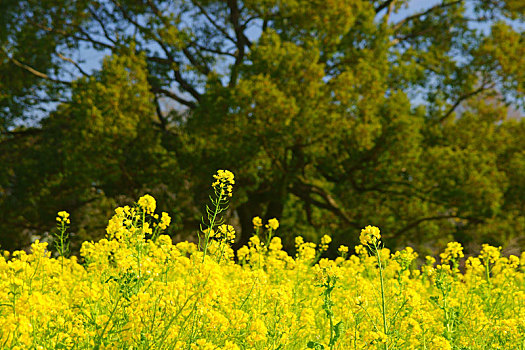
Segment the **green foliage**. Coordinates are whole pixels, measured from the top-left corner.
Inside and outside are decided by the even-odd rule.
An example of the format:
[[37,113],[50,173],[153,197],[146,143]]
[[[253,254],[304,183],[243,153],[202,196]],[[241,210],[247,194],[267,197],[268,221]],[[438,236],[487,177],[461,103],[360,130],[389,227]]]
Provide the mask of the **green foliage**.
[[[355,244],[354,232],[370,222],[383,227],[385,243],[394,248],[405,241],[431,251],[452,239],[475,246],[484,241],[518,250],[524,248],[525,213],[525,121],[507,116],[523,113],[524,97],[523,7],[517,1],[441,1],[419,10],[408,1],[332,1],[270,0],[188,1],[183,0],[117,1],[6,1],[0,22],[0,208],[7,218],[0,223],[0,245],[10,249],[27,245],[31,235],[50,231],[54,210],[62,207],[81,219],[73,221],[71,244],[104,233],[95,223],[109,216],[112,206],[128,203],[146,191],[161,199],[182,233],[196,234],[209,173],[224,166],[235,173],[239,183],[238,202],[229,210],[241,232],[239,245],[247,242],[255,215],[280,218],[284,229],[294,227],[312,239],[325,232],[332,232],[337,243]],[[87,52],[106,56],[98,70],[78,57]]]

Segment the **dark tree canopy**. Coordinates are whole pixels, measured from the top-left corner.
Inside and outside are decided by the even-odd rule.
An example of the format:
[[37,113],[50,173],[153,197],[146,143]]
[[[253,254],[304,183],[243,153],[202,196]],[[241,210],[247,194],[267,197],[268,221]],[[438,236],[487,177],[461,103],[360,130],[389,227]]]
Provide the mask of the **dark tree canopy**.
[[[0,244],[7,249],[25,246],[31,234],[40,234],[51,229],[56,210],[71,210],[76,240],[102,236],[105,222],[115,204],[130,203],[146,191],[157,197],[159,204],[176,218],[173,233],[195,233],[212,175],[218,168],[234,171],[237,181],[231,214],[242,230],[241,244],[250,236],[253,216],[281,219],[284,232],[316,237],[328,232],[347,244],[355,243],[358,230],[368,224],[380,226],[390,246],[413,244],[431,249],[452,238],[474,246],[482,241],[523,249],[525,244],[525,120],[508,116],[522,113],[525,100],[525,5],[519,0],[431,1],[424,9],[414,9],[407,0],[358,1],[354,0],[313,1],[105,0],[85,1],[61,0],[3,0],[0,18],[0,207]],[[101,68],[82,56],[88,52],[105,57]]]

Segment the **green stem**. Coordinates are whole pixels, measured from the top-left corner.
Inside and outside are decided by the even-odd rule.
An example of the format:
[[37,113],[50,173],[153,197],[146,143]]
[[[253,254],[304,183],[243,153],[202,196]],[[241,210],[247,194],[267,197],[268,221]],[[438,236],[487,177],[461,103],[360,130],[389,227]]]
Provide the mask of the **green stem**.
[[490,276],[490,271],[489,264],[488,260],[485,264],[485,271],[487,282],[490,290],[491,285]]
[[[379,268],[380,279],[381,291],[382,305],[383,325],[385,335],[387,335],[387,330],[386,309],[386,303],[384,290],[383,269],[380,257],[380,253],[376,244],[374,244],[374,247],[376,255]],[[388,345],[386,342],[383,348],[388,349]]]
[[333,322],[333,317],[331,316],[329,317],[330,329],[330,349],[332,350],[334,346],[334,342],[333,339],[334,335]]
[[101,333],[98,337],[97,342],[94,348],[96,350],[98,350],[99,349],[105,332],[116,311],[121,298],[119,297],[116,302],[115,305],[111,311],[108,319]]
[[214,213],[211,220],[210,221],[210,225],[208,228],[208,232],[206,233],[205,240],[205,245],[203,255],[202,263],[204,263],[207,251],[209,240],[210,235],[215,223],[215,221],[220,209],[220,203],[222,199],[223,194],[221,189],[221,191],[219,194],[218,201],[216,202],[215,209]]
[[138,272],[138,276],[140,282],[141,276],[141,259],[142,245],[142,241],[143,237],[145,237],[144,227],[145,223],[145,210],[143,210],[142,215],[142,234],[140,238],[139,236],[139,240],[137,243],[137,258]]

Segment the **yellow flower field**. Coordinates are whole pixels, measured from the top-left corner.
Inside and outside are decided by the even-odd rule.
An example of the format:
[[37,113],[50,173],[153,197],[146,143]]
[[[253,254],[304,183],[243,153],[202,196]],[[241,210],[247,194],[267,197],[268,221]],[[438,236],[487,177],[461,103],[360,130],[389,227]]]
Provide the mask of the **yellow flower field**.
[[[340,257],[334,260],[318,259],[332,241],[325,235],[318,244],[296,237],[296,252],[293,256],[283,251],[276,218],[265,223],[259,218],[254,219],[254,235],[247,246],[234,253],[230,247],[234,234],[233,228],[220,220],[232,191],[233,173],[219,173],[214,181],[215,199],[207,210],[199,244],[184,242],[173,244],[170,237],[161,234],[171,220],[166,213],[155,214],[156,202],[152,196],[139,198],[136,206],[117,209],[107,228],[107,239],[82,244],[81,259],[64,257],[65,249],[54,259],[45,243],[34,242],[30,254],[20,251],[0,257],[0,344],[2,349],[344,349],[525,349],[525,255],[502,257],[498,248],[485,245],[478,257],[469,257],[462,268],[463,251],[460,243],[450,243],[437,262],[429,258],[424,266],[416,267],[417,253],[410,248],[393,253],[383,246],[379,229],[370,225],[357,234],[363,244],[355,247],[356,254],[350,256],[348,247],[339,247]],[[59,228],[66,229],[71,218],[62,211],[57,218]]]

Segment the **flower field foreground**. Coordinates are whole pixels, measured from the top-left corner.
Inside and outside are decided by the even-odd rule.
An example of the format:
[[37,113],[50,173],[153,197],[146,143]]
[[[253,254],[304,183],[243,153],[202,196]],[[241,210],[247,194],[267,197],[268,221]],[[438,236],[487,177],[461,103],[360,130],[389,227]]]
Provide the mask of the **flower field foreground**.
[[[279,222],[273,218],[265,226],[260,218],[254,218],[255,234],[247,246],[234,253],[230,246],[234,236],[233,227],[224,224],[220,217],[232,192],[233,177],[218,175],[214,184],[215,194],[202,226],[200,244],[184,242],[173,244],[170,237],[159,233],[171,222],[167,213],[155,214],[155,200],[150,196],[141,197],[136,206],[118,208],[107,228],[107,238],[96,242],[84,242],[80,258],[60,256],[52,258],[46,243],[34,242],[30,253],[19,251],[0,258],[0,343],[2,349],[348,349],[525,349],[525,304],[524,277],[525,255],[502,257],[499,248],[484,246],[479,256],[467,258],[464,273],[459,268],[463,254],[460,243],[450,243],[441,255],[439,265],[431,258],[420,268],[415,267],[416,253],[410,248],[394,253],[382,246],[379,228],[368,226],[362,231],[355,255],[349,255],[346,246],[339,247],[340,257],[334,260],[318,259],[332,241],[325,235],[317,245],[296,237],[296,253],[292,256],[283,251],[280,238],[275,235]],[[57,219],[63,249],[69,217],[67,213],[61,211]]]

